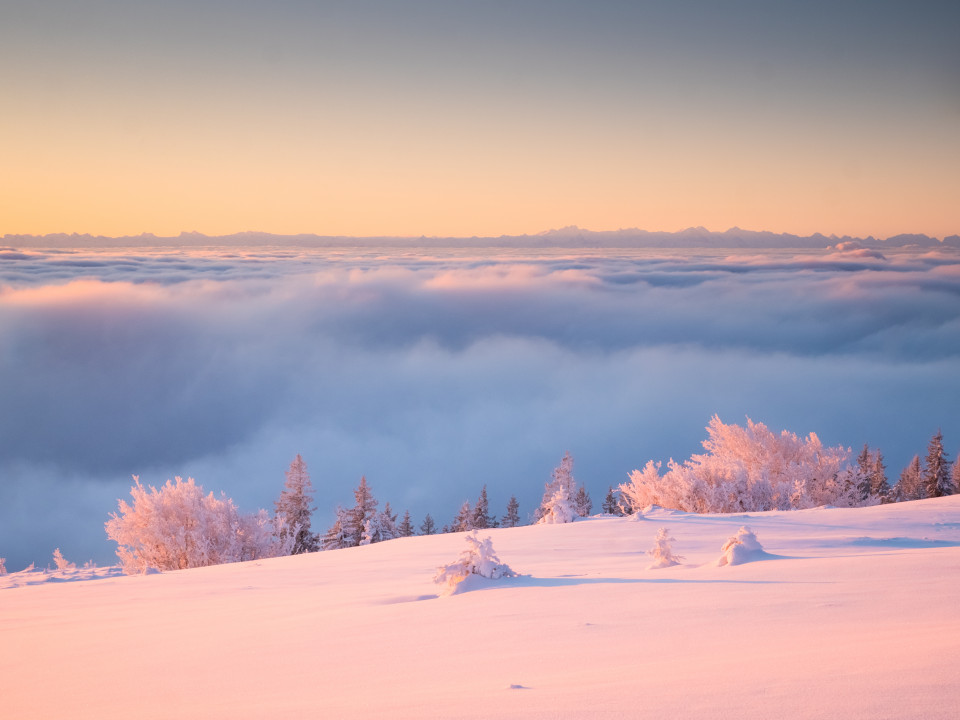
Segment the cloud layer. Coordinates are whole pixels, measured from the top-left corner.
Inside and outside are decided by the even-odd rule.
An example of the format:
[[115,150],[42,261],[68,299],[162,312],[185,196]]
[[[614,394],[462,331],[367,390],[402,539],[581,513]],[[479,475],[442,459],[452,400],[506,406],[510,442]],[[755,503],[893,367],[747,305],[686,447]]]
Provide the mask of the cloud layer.
[[748,415],[775,428],[818,433],[829,444],[880,446],[894,475],[940,426],[952,453],[958,448],[960,425],[950,399],[960,396],[960,254],[955,251],[803,252],[501,250],[493,258],[478,250],[320,250],[271,248],[57,252],[0,248],[0,550],[10,568],[46,559],[57,545],[73,560],[112,558],[101,526],[136,472],[153,485],[177,474],[194,476],[209,490],[224,490],[245,510],[271,506],[293,454],[303,453],[317,485],[317,526],[327,524],[337,503],[348,504],[359,475],[366,474],[381,501],[447,522],[464,499],[474,499],[485,482],[498,513],[515,492],[525,513],[532,511],[550,471],[566,449],[577,459],[576,473],[600,503],[604,491],[648,459],[684,458],[697,449],[713,412],[734,423]]

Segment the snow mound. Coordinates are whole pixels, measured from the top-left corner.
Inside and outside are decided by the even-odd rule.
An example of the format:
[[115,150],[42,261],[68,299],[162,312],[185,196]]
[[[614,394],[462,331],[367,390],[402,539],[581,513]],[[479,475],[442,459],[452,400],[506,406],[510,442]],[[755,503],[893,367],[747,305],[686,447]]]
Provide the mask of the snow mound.
[[717,563],[719,566],[730,565],[737,565],[753,561],[768,556],[757,539],[755,534],[748,526],[742,526],[736,535],[729,538],[724,544],[721,549],[722,554]]
[[439,568],[433,582],[443,586],[440,596],[447,596],[477,588],[478,586],[486,583],[477,578],[492,580],[509,577],[516,577],[517,573],[501,561],[493,549],[491,537],[480,539],[475,530],[466,536],[467,547],[457,560]]

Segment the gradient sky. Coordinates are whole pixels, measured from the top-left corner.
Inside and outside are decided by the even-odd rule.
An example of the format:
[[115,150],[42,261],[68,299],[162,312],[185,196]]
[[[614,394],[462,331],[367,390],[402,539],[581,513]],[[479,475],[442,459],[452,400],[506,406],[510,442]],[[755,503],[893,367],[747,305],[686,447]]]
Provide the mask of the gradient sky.
[[191,231],[219,234],[248,230],[360,235],[488,235],[531,233],[571,224],[600,230],[624,227],[671,231],[690,226],[885,236],[916,231],[940,237],[960,232],[960,5],[956,2],[512,2],[280,1],[0,0],[0,233],[85,232],[110,235]]

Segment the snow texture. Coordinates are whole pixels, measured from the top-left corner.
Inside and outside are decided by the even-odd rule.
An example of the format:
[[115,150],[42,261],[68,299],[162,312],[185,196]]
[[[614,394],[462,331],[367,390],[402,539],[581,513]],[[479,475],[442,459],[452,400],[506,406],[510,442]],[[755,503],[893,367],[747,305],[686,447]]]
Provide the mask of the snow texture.
[[[439,601],[431,570],[462,551],[464,535],[419,536],[352,548],[146,575],[123,575],[119,568],[16,572],[0,576],[0,717],[9,720],[52,718],[83,720],[229,719],[299,717],[449,720],[671,718],[676,720],[802,718],[955,720],[960,700],[960,622],[955,607],[960,588],[960,495],[870,507],[707,515],[647,507],[645,523],[604,515],[571,523],[488,530],[492,546],[524,575],[501,582],[470,576],[493,587]],[[746,524],[772,553],[762,562],[716,567],[718,545]],[[638,548],[650,548],[660,526],[682,540],[683,565],[651,570],[638,560]]]

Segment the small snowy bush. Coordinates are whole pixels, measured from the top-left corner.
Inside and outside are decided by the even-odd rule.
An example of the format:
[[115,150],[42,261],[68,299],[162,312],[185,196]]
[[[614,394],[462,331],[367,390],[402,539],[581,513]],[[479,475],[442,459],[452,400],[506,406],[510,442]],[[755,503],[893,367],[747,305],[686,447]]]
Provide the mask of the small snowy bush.
[[476,530],[466,535],[467,549],[462,552],[458,560],[440,567],[434,578],[434,582],[445,587],[440,595],[451,595],[462,589],[461,583],[473,574],[486,578],[495,579],[506,577],[516,577],[516,573],[499,559],[492,546],[492,541],[489,536],[481,540],[477,535]]
[[56,548],[53,553],[53,558],[58,571],[63,571],[75,569],[75,564],[66,560],[63,556],[60,549]]
[[649,569],[655,569],[668,567],[679,564],[684,558],[673,553],[670,543],[676,539],[671,537],[667,528],[661,527],[658,531],[653,548],[646,552],[654,559]]
[[731,565],[736,565],[748,562],[764,552],[754,533],[748,527],[744,526],[739,529],[737,535],[730,537],[724,544],[721,550],[722,554],[718,561],[718,566]]

